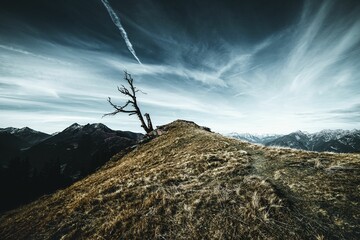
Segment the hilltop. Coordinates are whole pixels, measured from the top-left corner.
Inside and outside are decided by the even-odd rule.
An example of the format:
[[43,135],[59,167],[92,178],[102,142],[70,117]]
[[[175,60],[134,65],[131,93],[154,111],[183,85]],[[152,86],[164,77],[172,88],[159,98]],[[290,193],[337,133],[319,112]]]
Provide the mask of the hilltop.
[[0,219],[0,235],[4,239],[235,239],[360,239],[359,224],[359,198],[360,154],[315,153],[298,150],[265,147],[225,137],[211,132],[191,122],[179,120],[161,127],[161,136],[139,146],[127,154],[121,153],[114,156],[110,162],[93,174],[67,188],[3,215]]

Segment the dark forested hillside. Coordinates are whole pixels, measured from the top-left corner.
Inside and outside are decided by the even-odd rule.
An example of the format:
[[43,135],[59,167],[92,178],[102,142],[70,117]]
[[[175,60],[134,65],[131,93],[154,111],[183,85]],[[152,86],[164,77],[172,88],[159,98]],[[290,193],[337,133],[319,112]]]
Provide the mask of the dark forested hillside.
[[74,124],[54,136],[45,134],[26,128],[21,131],[14,128],[6,128],[6,131],[0,131],[0,149],[3,152],[0,170],[0,189],[2,197],[0,201],[0,211],[10,209],[44,194],[50,193],[60,188],[65,187],[91,173],[108,161],[113,155],[126,148],[134,145],[142,138],[142,134],[123,131],[114,131],[102,124],[89,124],[82,126],[78,124]]

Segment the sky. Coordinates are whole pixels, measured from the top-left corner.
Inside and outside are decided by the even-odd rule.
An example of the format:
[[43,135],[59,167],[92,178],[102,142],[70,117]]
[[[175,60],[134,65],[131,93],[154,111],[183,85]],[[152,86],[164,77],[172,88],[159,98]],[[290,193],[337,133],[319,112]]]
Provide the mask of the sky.
[[0,127],[28,127],[50,133],[60,131],[75,122],[81,124],[101,122],[114,129],[142,132],[137,116],[122,114],[101,118],[113,110],[106,100],[110,96],[115,104],[121,105],[127,101],[117,90],[117,86],[125,84],[122,71],[126,70],[133,75],[135,85],[145,93],[138,92],[138,101],[143,113],[149,112],[155,126],[162,125],[178,119],[190,120],[220,133],[239,132],[284,134],[299,130],[314,132],[324,129],[360,129],[360,1],[356,0],[255,0],[234,1],[188,0],[1,0],[0,19]]

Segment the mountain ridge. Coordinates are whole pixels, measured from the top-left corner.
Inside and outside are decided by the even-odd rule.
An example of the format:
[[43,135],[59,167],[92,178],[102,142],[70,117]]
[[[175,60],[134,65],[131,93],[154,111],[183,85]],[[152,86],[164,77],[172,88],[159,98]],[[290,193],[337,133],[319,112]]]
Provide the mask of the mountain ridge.
[[[54,135],[45,135],[40,132],[27,128],[18,129],[14,128],[7,128],[0,133],[0,149],[1,153],[0,166],[0,189],[3,196],[0,200],[0,211],[8,210],[19,205],[34,199],[44,194],[50,193],[58,189],[63,188],[95,171],[111,158],[115,154],[122,150],[137,144],[143,135],[138,133],[134,133],[127,131],[118,131],[112,130],[104,125],[98,123],[82,125],[73,124],[62,131]],[[42,141],[36,141],[31,143],[27,140],[40,140],[39,136],[43,136]]]
[[243,133],[231,132],[233,133],[225,134],[225,136],[226,136],[242,140],[252,143],[265,144],[270,141],[274,140],[279,137],[284,136],[280,134],[259,134]]
[[224,135],[227,136],[246,141],[253,143],[262,144],[267,146],[286,147],[305,150],[310,151],[328,152],[349,153],[353,153],[360,152],[360,130],[355,129],[351,130],[347,130],[337,129],[335,130],[325,129],[318,132],[313,133],[309,133],[304,131],[299,130],[285,135],[269,134],[265,134],[233,133]]
[[15,210],[0,216],[0,234],[5,239],[45,238],[50,239],[87,239],[91,238],[120,239],[134,238],[149,239],[205,239],[235,239],[240,236],[245,239],[286,239],[290,236],[294,239],[355,239],[359,237],[357,218],[359,211],[357,204],[359,192],[354,190],[360,171],[360,155],[307,152],[299,150],[271,148],[252,144],[225,137],[205,130],[194,123],[182,121],[176,121],[161,128],[163,134],[148,142],[140,145],[124,156],[117,157],[93,174],[65,189]]
[[311,134],[304,132],[296,132],[285,135],[265,144],[268,146],[277,146],[288,147],[306,150],[310,151],[314,151],[325,152],[325,151],[341,153],[355,153],[360,152],[360,130],[355,129],[353,130],[344,130],[339,129],[335,130],[323,130],[319,132]]

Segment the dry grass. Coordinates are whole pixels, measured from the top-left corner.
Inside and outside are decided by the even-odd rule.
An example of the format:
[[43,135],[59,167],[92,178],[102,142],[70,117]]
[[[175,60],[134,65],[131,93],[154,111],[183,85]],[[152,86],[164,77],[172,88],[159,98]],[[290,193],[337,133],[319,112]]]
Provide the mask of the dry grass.
[[268,148],[243,142],[205,131],[194,124],[182,121],[175,121],[165,127],[166,133],[150,142],[140,146],[117,161],[111,162],[94,174],[68,188],[4,215],[0,219],[0,235],[2,239],[359,239],[359,176],[360,156],[353,154],[335,154],[306,152],[297,150]]

